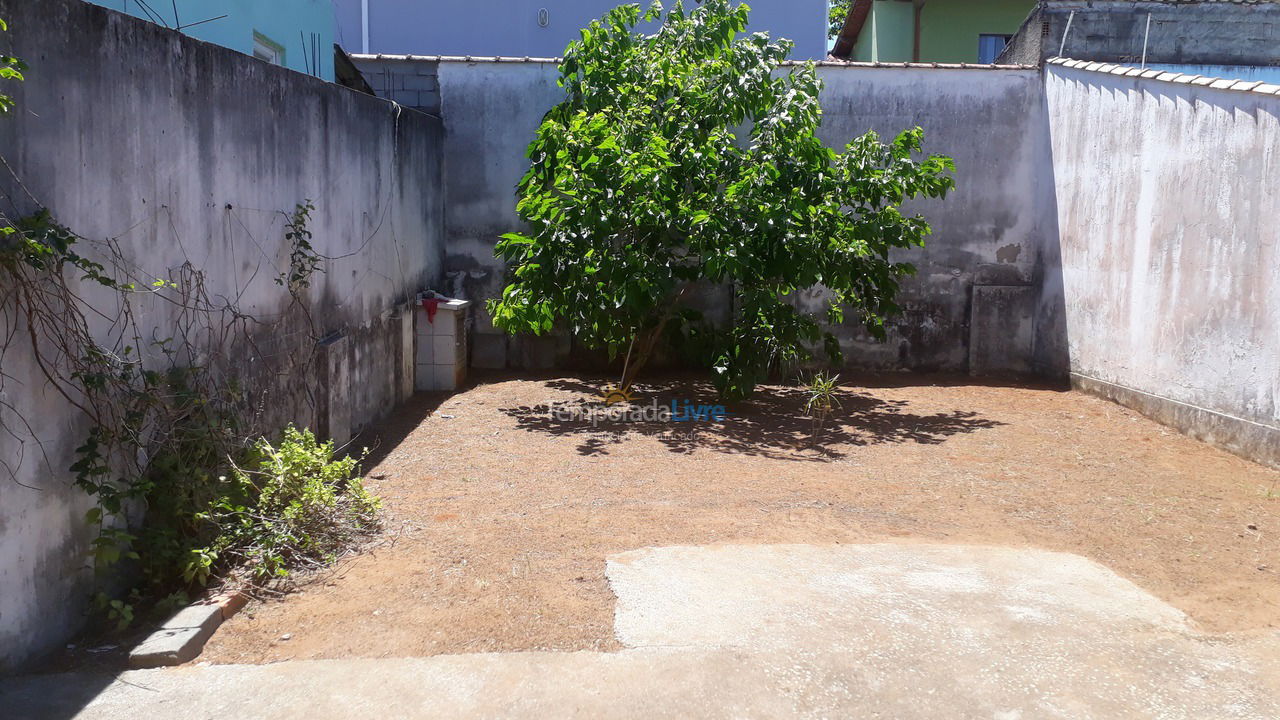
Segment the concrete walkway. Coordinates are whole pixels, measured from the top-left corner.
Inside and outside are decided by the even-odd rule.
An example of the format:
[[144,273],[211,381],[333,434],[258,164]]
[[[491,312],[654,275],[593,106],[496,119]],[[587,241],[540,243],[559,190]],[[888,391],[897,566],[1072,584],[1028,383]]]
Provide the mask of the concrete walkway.
[[1247,641],[1202,637],[1182,614],[1102,567],[1076,556],[1025,550],[919,545],[744,546],[646,549],[610,558],[608,575],[618,597],[616,634],[631,649],[618,653],[511,653],[408,659],[290,662],[267,666],[215,666],[127,672],[116,678],[73,675],[20,678],[0,683],[0,716],[20,718],[203,719],[399,717],[658,717],[1115,718],[1280,718],[1280,636],[1260,635]]

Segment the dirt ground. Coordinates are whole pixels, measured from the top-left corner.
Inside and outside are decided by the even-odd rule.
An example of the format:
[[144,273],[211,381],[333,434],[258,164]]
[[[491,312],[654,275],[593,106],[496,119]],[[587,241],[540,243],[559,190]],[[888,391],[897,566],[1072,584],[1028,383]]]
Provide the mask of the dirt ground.
[[[483,381],[461,394],[421,396],[359,442],[378,443],[369,482],[385,499],[391,536],[380,546],[345,563],[333,575],[281,600],[253,604],[216,633],[200,660],[218,663],[263,663],[289,659],[408,656],[491,651],[613,649],[613,596],[604,577],[606,556],[640,547],[724,543],[848,543],[924,541],[1035,547],[1091,557],[1188,613],[1211,633],[1280,627],[1280,474],[1204,445],[1104,400],[1054,389],[973,385],[967,378],[864,378],[845,386],[842,409],[816,440],[796,389],[767,388],[720,423],[590,423],[552,418],[550,403],[592,404],[604,380],[571,378]],[[684,399],[713,402],[708,386],[678,378],[641,388],[642,402]]]

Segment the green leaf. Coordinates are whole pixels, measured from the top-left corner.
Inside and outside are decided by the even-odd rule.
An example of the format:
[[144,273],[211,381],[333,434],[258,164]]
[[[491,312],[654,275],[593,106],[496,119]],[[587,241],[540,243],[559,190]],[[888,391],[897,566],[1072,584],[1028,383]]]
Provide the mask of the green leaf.
[[[559,69],[565,99],[547,114],[527,149],[531,167],[518,186],[517,213],[525,229],[502,236],[494,253],[509,263],[510,283],[500,297],[487,302],[495,326],[512,333],[549,333],[559,321],[583,344],[617,353],[659,329],[689,357],[711,369],[715,385],[724,397],[745,397],[777,370],[807,360],[816,348],[834,349],[822,324],[864,323],[873,335],[883,338],[900,278],[911,272],[910,264],[889,262],[890,251],[920,247],[931,230],[923,218],[906,216],[899,206],[916,197],[943,197],[953,185],[954,162],[942,156],[921,156],[924,132],[910,127],[886,144],[873,132],[853,140],[839,153],[819,140],[821,82],[812,63],[782,67],[792,45],[761,34],[741,37],[750,9],[726,0],[706,0],[691,8],[651,6],[643,16],[663,23],[659,32],[639,28],[639,5],[616,7],[569,45]],[[733,322],[713,327],[687,307],[707,285],[719,285],[733,292]],[[819,286],[835,298],[823,318],[797,309],[787,296]]]

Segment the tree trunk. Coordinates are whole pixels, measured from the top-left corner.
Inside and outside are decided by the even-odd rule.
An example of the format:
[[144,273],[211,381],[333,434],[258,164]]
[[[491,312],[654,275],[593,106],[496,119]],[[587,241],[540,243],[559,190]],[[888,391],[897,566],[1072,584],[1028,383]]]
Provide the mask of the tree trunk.
[[685,284],[668,304],[657,325],[649,331],[642,333],[638,339],[638,351],[633,362],[629,350],[620,389],[625,392],[629,390],[640,371],[647,363],[661,338],[667,324],[679,306],[680,301],[690,289],[691,285]]

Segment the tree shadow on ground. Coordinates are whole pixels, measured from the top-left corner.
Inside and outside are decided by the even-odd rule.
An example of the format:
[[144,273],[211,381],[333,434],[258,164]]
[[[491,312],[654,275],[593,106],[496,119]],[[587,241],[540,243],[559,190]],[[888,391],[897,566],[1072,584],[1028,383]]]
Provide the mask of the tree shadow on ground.
[[[698,449],[782,459],[822,462],[844,458],[849,448],[891,443],[939,444],[952,436],[1004,425],[971,412],[957,411],[927,415],[911,412],[904,401],[882,399],[845,388],[839,395],[840,406],[820,429],[804,411],[806,395],[802,388],[763,387],[749,400],[727,406],[728,415],[720,420],[701,419],[687,422],[617,419],[601,416],[607,409],[600,394],[603,383],[572,379],[547,380],[547,387],[580,395],[567,401],[500,409],[515,420],[520,429],[552,435],[582,437],[578,452],[583,455],[604,455],[631,434],[654,437],[672,452],[688,454]],[[614,412],[656,405],[668,408],[690,402],[696,407],[720,404],[709,382],[676,381],[668,383],[636,385],[637,401]]]

